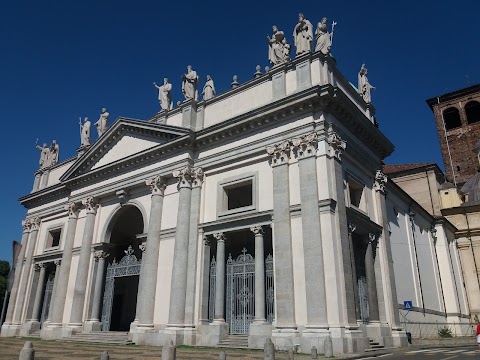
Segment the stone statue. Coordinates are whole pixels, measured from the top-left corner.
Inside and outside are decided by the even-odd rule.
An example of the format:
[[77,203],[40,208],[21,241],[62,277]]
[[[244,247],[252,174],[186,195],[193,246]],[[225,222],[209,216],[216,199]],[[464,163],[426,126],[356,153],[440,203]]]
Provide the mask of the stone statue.
[[204,100],[207,100],[211,99],[216,96],[215,87],[214,88],[214,83],[210,75],[207,75],[207,80],[203,88],[202,95]]
[[155,82],[153,82],[154,86],[158,89],[158,99],[162,110],[163,110],[167,111],[172,109],[173,107],[172,97],[171,96],[172,84],[168,83],[168,78],[164,78],[164,83],[162,86],[158,86]]
[[41,151],[41,154],[39,162],[40,168],[41,169],[43,169],[47,167],[48,165],[48,159],[50,152],[49,148],[48,148],[46,143],[44,143],[42,147],[37,144],[36,143],[36,148]]
[[364,64],[363,63],[359,73],[358,74],[358,91],[366,103],[371,103],[371,89],[376,89],[375,87],[370,84],[366,75],[367,75],[368,71]]
[[289,60],[290,54],[290,45],[286,43],[286,38],[285,40],[284,32],[278,30],[277,25],[272,25],[273,34],[271,38],[267,35],[267,37],[269,44],[269,53],[268,58],[270,62],[273,66],[290,61]]
[[295,27],[293,35],[296,48],[296,55],[298,56],[304,53],[311,52],[311,46],[313,39],[313,29],[312,25],[309,21],[305,19],[303,14],[301,12],[298,17],[299,20],[297,25]]
[[52,166],[57,164],[58,163],[59,151],[59,146],[56,142],[56,140],[53,140],[49,150],[48,161],[48,166]]
[[331,46],[331,35],[328,31],[327,24],[327,18],[323,16],[322,21],[318,23],[317,28],[315,33],[316,37],[316,43],[315,52],[319,51],[326,55],[330,52]]
[[182,84],[182,92],[185,97],[186,101],[192,99],[197,100],[198,96],[198,82],[199,78],[196,72],[196,71],[193,70],[191,65],[187,65],[187,73],[182,76],[183,79]]
[[98,133],[98,137],[102,137],[100,136],[107,130],[108,124],[108,120],[109,114],[106,110],[106,108],[102,108],[102,111],[98,120],[95,124]]
[[91,124],[87,117],[85,117],[84,120],[84,124],[81,124],[80,122],[81,134],[81,145],[82,147],[89,146],[90,144],[90,128]]

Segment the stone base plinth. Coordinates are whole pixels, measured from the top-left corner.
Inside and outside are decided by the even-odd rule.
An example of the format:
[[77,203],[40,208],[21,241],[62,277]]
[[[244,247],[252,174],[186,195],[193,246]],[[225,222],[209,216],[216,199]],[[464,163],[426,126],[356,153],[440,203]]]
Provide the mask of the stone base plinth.
[[317,348],[318,353],[324,354],[324,342],[326,337],[331,336],[330,331],[326,329],[306,328],[301,332],[300,345],[297,351],[303,353],[310,353],[313,346]]
[[153,335],[158,337],[158,333],[153,326],[146,326],[138,325],[133,329],[131,329],[129,337],[129,340],[131,336],[131,341],[137,345],[147,345],[147,338]]
[[10,337],[17,336],[20,334],[21,326],[20,324],[14,324],[16,325],[10,324],[3,324],[1,329],[0,336],[3,337]]
[[398,331],[392,330],[391,338],[392,340],[393,347],[406,347],[408,346],[408,342],[406,334],[406,332],[402,330],[396,330]]
[[248,343],[248,347],[250,348],[263,349],[267,338],[272,338],[272,325],[266,322],[262,323],[254,323],[256,322],[250,324],[249,330]]
[[295,328],[276,328],[272,330],[272,334],[271,339],[275,346],[276,350],[286,351],[292,348],[296,349],[300,347],[301,343],[300,342],[300,335],[299,331]]
[[207,325],[199,325],[197,329],[197,345],[202,346],[216,346],[223,339],[229,334],[229,328],[227,322],[214,322]]
[[99,321],[86,321],[83,327],[83,332],[92,332],[101,331],[102,329],[102,323]]
[[341,329],[341,337],[336,337],[336,330],[332,331],[332,337],[333,348],[334,354],[347,353],[361,353],[370,347],[369,340],[367,336],[365,336],[364,332],[358,329]]
[[41,325],[39,321],[28,321],[28,322],[22,325],[20,332],[20,336],[28,337],[31,334],[38,331],[39,330]]
[[42,339],[53,340],[57,340],[65,338],[69,338],[76,333],[81,332],[82,328],[78,328],[64,327],[63,324],[49,324],[48,326],[43,328],[40,332],[40,336]]

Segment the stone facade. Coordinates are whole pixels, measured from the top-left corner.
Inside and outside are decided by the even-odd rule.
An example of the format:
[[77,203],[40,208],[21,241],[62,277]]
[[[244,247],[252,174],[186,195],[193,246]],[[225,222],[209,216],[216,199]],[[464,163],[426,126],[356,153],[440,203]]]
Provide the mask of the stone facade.
[[[396,283],[405,280],[396,276],[389,227],[386,176],[380,172],[383,159],[393,151],[393,146],[375,125],[373,106],[366,103],[337,69],[334,59],[319,52],[303,55],[225,93],[204,101],[186,100],[175,109],[161,112],[145,122],[121,117],[84,152],[43,171],[32,192],[19,200],[28,210],[22,238],[22,250],[2,336],[34,333],[41,327],[40,337],[50,339],[69,338],[80,332],[125,330],[136,344],[158,345],[177,344],[217,346],[228,334],[246,334],[251,348],[261,348],[269,337],[279,349],[294,347],[308,354],[314,345],[322,352],[325,337],[331,337],[335,353],[361,352],[368,347],[370,338],[389,346],[406,346],[406,336],[400,325]],[[45,280],[53,281],[52,300],[47,303]]]

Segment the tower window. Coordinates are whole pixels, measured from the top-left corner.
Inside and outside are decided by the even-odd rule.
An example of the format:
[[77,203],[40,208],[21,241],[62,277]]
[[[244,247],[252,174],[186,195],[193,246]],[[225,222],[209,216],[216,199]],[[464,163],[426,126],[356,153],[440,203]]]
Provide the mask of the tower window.
[[443,116],[445,124],[446,129],[448,130],[453,129],[459,127],[461,127],[461,122],[459,110],[453,107],[450,107],[443,111]]
[[465,114],[466,112],[467,122],[470,124],[475,123],[480,121],[480,103],[476,101],[469,101],[465,106]]

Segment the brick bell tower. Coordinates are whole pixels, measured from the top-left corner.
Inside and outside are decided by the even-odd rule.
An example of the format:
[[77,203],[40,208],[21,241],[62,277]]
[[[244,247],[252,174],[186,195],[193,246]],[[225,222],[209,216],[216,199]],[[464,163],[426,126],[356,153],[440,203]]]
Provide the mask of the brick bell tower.
[[480,140],[480,84],[479,84],[425,100],[434,113],[447,179],[458,186],[463,184],[471,177],[476,174],[479,167],[479,162],[477,155],[476,145]]

